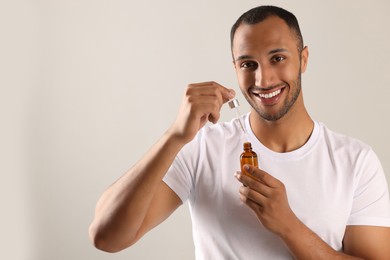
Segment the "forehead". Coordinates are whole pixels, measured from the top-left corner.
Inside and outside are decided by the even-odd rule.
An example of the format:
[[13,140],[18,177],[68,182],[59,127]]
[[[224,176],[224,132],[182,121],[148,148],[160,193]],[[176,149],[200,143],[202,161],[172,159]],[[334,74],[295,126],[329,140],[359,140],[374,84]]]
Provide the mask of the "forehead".
[[297,48],[297,40],[294,34],[285,22],[278,17],[274,16],[265,19],[265,20],[259,23],[251,25],[247,24],[242,24],[238,27],[234,36],[232,49],[234,57],[245,54],[249,55],[254,52],[268,52],[273,49],[283,48],[292,51]]

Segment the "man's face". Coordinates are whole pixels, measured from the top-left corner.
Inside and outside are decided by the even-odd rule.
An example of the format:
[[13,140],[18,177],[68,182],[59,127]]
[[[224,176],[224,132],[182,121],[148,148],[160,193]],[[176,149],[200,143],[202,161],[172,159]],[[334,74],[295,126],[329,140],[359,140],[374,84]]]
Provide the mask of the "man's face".
[[284,21],[277,17],[270,17],[265,20],[257,24],[251,25],[243,24],[239,26],[234,36],[232,52],[233,52],[234,63],[240,87],[243,94],[254,110],[264,119],[268,121],[274,121],[278,120],[288,113],[300,96],[301,90],[301,82],[300,78],[301,74],[306,69],[308,51],[305,47],[302,52],[299,52],[296,37]]

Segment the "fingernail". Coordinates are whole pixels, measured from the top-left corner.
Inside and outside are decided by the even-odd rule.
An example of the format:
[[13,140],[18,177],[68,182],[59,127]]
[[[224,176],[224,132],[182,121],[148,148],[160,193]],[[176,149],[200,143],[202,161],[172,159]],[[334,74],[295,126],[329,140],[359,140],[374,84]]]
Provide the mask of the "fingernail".
[[244,165],[244,170],[248,171],[250,168],[248,165]]

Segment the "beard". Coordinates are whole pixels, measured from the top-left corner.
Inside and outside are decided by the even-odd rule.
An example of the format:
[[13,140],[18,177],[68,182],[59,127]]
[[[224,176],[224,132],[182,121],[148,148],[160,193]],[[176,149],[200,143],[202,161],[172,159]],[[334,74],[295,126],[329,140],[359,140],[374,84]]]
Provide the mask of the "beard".
[[284,102],[281,109],[275,113],[271,114],[272,113],[268,113],[257,106],[255,102],[250,98],[248,94],[243,92],[244,97],[246,98],[248,102],[251,106],[257,113],[260,117],[267,121],[276,121],[280,119],[286,115],[290,110],[295,103],[299,96],[301,91],[301,71],[299,71],[297,78],[297,79],[292,82],[292,85],[288,84],[288,88],[289,87],[291,92],[290,94]]

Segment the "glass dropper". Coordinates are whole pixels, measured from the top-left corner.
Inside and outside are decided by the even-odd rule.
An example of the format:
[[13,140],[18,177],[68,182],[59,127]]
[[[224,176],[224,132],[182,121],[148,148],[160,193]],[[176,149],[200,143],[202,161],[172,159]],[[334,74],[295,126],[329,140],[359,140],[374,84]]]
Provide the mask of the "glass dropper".
[[242,119],[240,112],[238,108],[239,107],[239,103],[237,99],[233,99],[229,101],[228,100],[228,104],[231,109],[235,109],[236,114],[238,118],[238,121],[243,132],[245,136],[246,140],[248,140],[247,132],[246,131],[243,124]]

